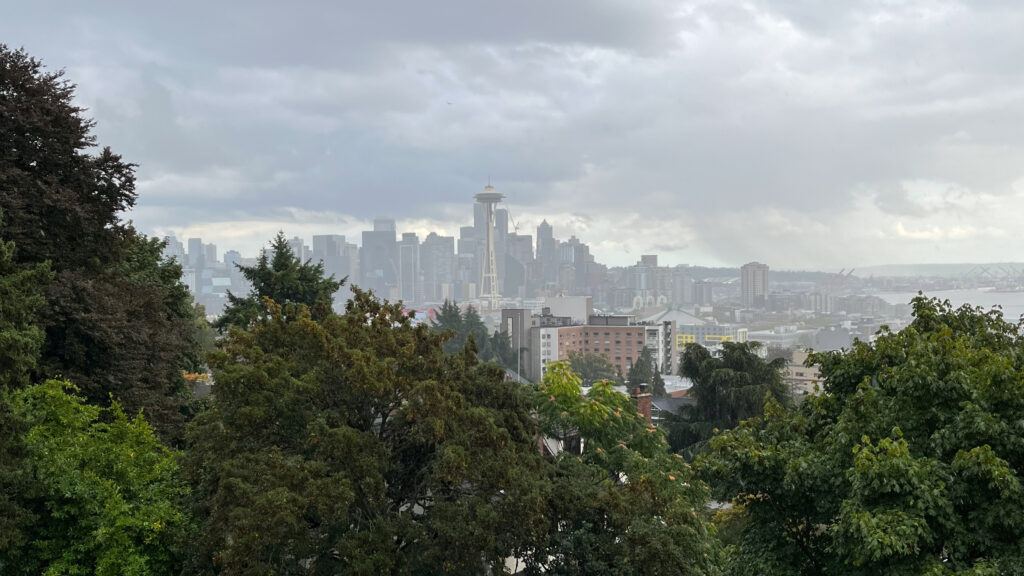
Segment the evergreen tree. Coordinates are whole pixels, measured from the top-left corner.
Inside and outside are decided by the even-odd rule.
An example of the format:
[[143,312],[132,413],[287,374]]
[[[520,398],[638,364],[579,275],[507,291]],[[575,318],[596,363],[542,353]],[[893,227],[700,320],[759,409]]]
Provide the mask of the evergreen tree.
[[649,386],[653,386],[654,380],[654,375],[657,371],[650,350],[644,347],[637,359],[630,368],[627,375],[627,380],[631,386],[645,384]]
[[656,369],[653,372],[653,378],[652,393],[655,398],[663,398],[668,395],[665,383],[660,370]]
[[500,568],[506,557],[520,555],[545,530],[544,507],[549,492],[545,463],[538,453],[529,397],[520,386],[506,382],[495,365],[478,363],[470,345],[458,354],[444,355],[443,336],[422,325],[414,326],[398,304],[383,303],[355,288],[344,313],[315,321],[305,305],[269,303],[248,331],[233,331],[211,359],[217,384],[209,410],[195,419],[190,432],[189,466],[197,485],[198,515],[204,519],[196,569],[199,573],[264,574],[477,574]]
[[245,329],[266,310],[265,298],[281,305],[302,304],[308,307],[314,319],[319,320],[333,313],[332,309],[333,297],[346,280],[336,281],[333,276],[325,277],[322,263],[303,262],[295,255],[283,232],[279,232],[271,243],[270,252],[263,251],[254,266],[236,265],[251,285],[250,293],[243,297],[228,293],[228,304],[215,326],[222,332],[232,326]]
[[492,334],[488,334],[487,328],[476,309],[470,305],[464,314],[455,302],[445,300],[432,322],[432,327],[437,333],[445,334],[444,349],[447,354],[460,353],[471,339],[473,348],[482,360],[495,362],[507,368],[515,369],[517,365],[516,353],[512,348],[509,335],[497,330]]
[[435,331],[446,334],[446,338],[444,342],[444,350],[446,354],[453,354],[461,350],[465,344],[466,334],[462,327],[462,313],[458,306],[454,301],[450,301],[446,299],[432,321],[432,327]]

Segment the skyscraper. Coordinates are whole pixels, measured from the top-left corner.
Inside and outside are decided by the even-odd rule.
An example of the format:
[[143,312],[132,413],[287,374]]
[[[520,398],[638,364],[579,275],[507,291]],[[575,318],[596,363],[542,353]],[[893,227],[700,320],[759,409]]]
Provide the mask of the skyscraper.
[[557,277],[558,267],[558,247],[553,235],[553,227],[544,219],[537,228],[536,258],[540,266],[541,276],[541,280],[545,283],[554,281]]
[[397,288],[398,270],[398,250],[394,220],[382,219],[375,219],[374,224],[374,231],[362,231],[362,247],[360,253],[360,270],[362,282],[361,288],[372,290],[382,298],[391,298],[390,289]]
[[747,307],[756,308],[764,308],[768,286],[768,278],[769,266],[758,262],[751,262],[741,266],[741,296],[743,305]]
[[187,259],[188,266],[197,269],[202,268],[205,257],[201,238],[189,238],[187,241],[188,250]]
[[416,233],[407,232],[402,234],[402,238],[398,245],[399,265],[399,279],[400,299],[407,304],[422,301],[422,294],[420,278],[420,244]]
[[439,302],[446,298],[446,293],[451,293],[456,277],[455,238],[450,236],[440,236],[432,231],[424,240],[420,247],[420,267],[423,278],[424,300],[428,302]]

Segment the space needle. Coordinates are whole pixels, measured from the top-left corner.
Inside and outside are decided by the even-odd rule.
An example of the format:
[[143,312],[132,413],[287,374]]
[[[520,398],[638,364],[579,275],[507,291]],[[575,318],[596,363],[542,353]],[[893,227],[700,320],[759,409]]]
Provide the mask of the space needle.
[[494,213],[495,205],[505,197],[496,191],[491,185],[487,185],[482,192],[475,195],[475,200],[483,205],[485,209],[486,229],[485,248],[486,252],[482,268],[480,300],[488,304],[489,310],[497,310],[500,304],[500,293],[498,285],[498,277],[496,261],[494,237],[495,233],[495,220]]

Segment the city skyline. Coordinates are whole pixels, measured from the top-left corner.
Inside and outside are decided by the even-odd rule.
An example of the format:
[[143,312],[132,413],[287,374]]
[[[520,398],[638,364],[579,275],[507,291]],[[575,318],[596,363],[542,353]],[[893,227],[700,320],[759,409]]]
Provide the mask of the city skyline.
[[279,3],[253,2],[245,10],[187,2],[166,6],[21,5],[0,21],[0,34],[11,46],[23,46],[53,69],[65,68],[78,87],[76,99],[95,120],[98,140],[138,165],[139,206],[125,216],[150,235],[197,236],[252,252],[277,231],[355,235],[380,213],[391,216],[404,231],[455,233],[463,220],[459,204],[490,178],[509,200],[519,226],[534,229],[544,217],[586,242],[610,265],[628,265],[642,254],[658,253],[665,261],[715,266],[759,260],[787,269],[832,269],[919,262],[1016,261],[1024,250],[1014,216],[1024,210],[1024,135],[1014,128],[1024,116],[1024,101],[1019,96],[1022,7],[1012,3],[853,3],[819,8],[801,3],[655,2],[516,3],[515,8],[442,1],[430,5],[310,3],[301,11]]

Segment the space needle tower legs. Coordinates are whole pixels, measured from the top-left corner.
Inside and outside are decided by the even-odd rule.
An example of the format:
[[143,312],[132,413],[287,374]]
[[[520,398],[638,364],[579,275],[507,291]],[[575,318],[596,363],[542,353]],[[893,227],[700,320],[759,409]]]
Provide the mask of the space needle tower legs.
[[484,192],[475,195],[475,200],[484,205],[486,222],[485,251],[482,270],[480,299],[488,304],[489,310],[497,310],[500,303],[500,292],[498,286],[498,277],[496,261],[494,236],[495,232],[495,218],[494,214],[495,206],[505,197],[501,194],[496,192],[492,186],[488,185],[484,188]]

